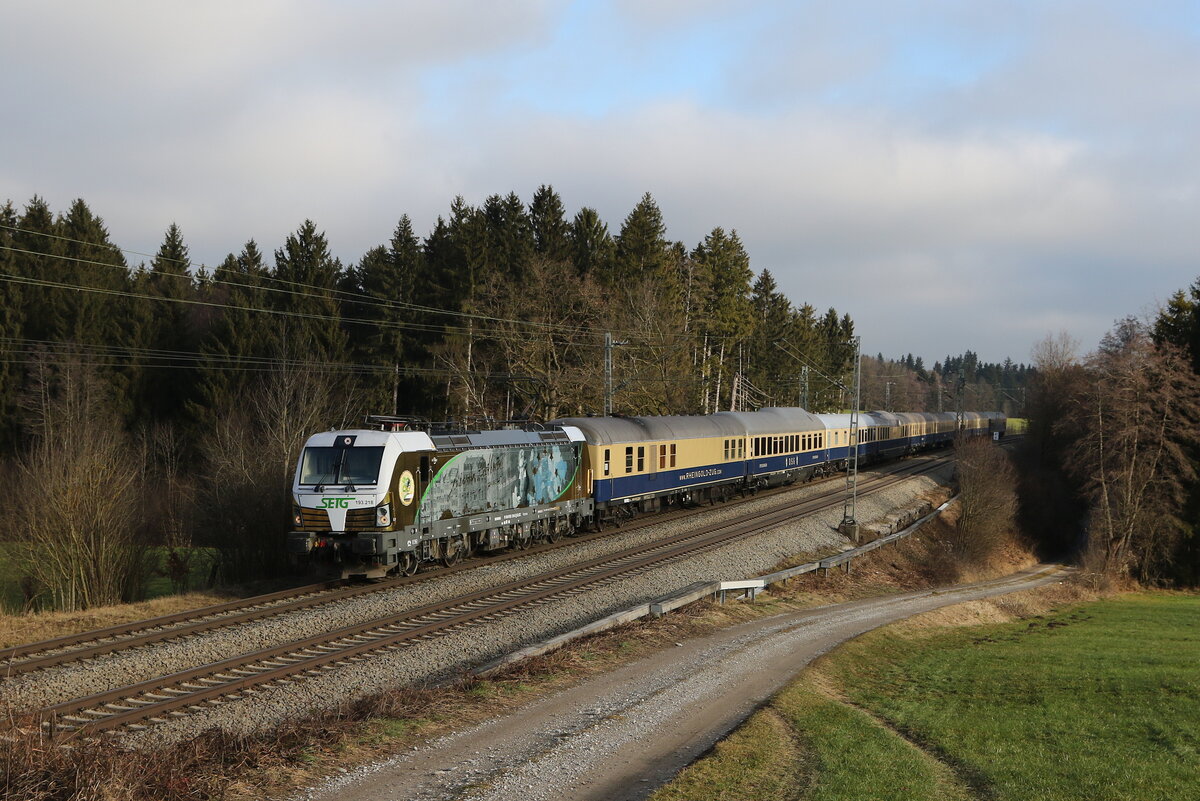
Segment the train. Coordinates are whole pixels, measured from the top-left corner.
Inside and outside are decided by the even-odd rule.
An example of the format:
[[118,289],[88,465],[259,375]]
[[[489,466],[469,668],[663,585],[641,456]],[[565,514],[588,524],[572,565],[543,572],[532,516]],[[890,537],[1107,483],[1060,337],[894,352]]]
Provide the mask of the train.
[[423,564],[437,562],[450,566],[475,553],[527,547],[669,507],[720,501],[762,488],[795,483],[846,469],[857,439],[859,465],[949,445],[957,436],[1002,438],[1007,418],[999,412],[942,413],[873,411],[859,414],[855,431],[849,414],[815,414],[798,407],[770,407],[750,412],[723,411],[707,415],[578,417],[485,430],[450,429],[412,418],[378,415],[368,417],[364,428],[328,431],[309,436],[298,459],[293,484],[293,518],[286,549],[295,560],[328,561],[340,566],[343,577],[376,578],[391,574],[414,574]]

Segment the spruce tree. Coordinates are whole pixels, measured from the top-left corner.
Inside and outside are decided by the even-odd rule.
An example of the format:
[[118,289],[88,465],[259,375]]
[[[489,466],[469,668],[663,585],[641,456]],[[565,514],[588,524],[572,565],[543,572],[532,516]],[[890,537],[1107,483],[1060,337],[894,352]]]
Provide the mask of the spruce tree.
[[413,323],[414,313],[402,304],[412,304],[413,284],[423,269],[423,255],[409,217],[405,214],[400,220],[388,246],[374,248],[365,255],[354,272],[357,277],[358,291],[374,300],[373,304],[365,306],[354,316],[375,321],[375,325],[366,326],[364,335],[356,341],[355,354],[360,361],[387,370],[379,372],[370,383],[375,389],[373,407],[393,414],[400,411],[400,390],[405,362],[411,355],[414,343],[411,331],[406,327]]
[[601,280],[611,272],[615,249],[615,244],[608,231],[607,225],[601,220],[597,211],[589,207],[584,207],[575,215],[570,228],[570,239],[571,257],[577,273],[581,277],[590,276],[597,280]]
[[611,287],[629,286],[648,278],[663,279],[668,273],[668,243],[666,239],[666,228],[660,209],[648,191],[626,218],[617,239],[613,267],[609,274],[600,276],[602,283]]
[[10,280],[18,276],[16,263],[15,238],[18,216],[12,202],[8,201],[0,210],[0,450],[8,449],[16,435],[16,425],[14,404],[21,378],[21,362],[27,347],[22,338],[23,317],[21,285]]
[[796,359],[777,343],[787,335],[792,316],[791,302],[780,292],[770,271],[764,269],[757,278],[752,289],[750,302],[754,317],[754,331],[750,351],[750,376],[754,385],[768,392],[776,405],[791,405],[797,402],[796,379],[800,366]]
[[174,355],[195,353],[198,344],[190,301],[196,300],[195,286],[190,270],[190,256],[179,227],[172,222],[148,270],[139,274],[138,283],[142,293],[151,297],[145,304],[148,320],[140,338],[142,346],[157,351],[167,351],[173,355],[156,356],[142,360],[138,384],[139,416],[158,421],[173,421],[182,419],[195,387],[197,372],[188,359]]
[[192,415],[199,419],[210,420],[229,411],[238,398],[265,372],[265,361],[277,359],[282,351],[280,317],[264,312],[275,305],[266,289],[269,273],[256,242],[250,239],[238,256],[231,254],[214,270],[209,300],[221,305],[200,341],[199,350],[204,355],[199,372],[197,400],[192,406]]
[[498,254],[500,267],[507,280],[519,282],[524,280],[530,259],[535,251],[535,240],[530,218],[524,204],[518,195],[510,192],[502,201],[499,208],[499,218],[493,222],[489,217],[493,246]]
[[[54,258],[62,248],[57,238],[53,214],[48,205],[42,198],[35,196],[26,206],[16,224],[18,229],[12,236],[13,256],[11,266],[13,272],[23,278],[42,280],[61,281],[59,268]],[[40,343],[61,342],[67,322],[67,298],[64,290],[50,287],[26,286],[21,290],[23,338]]]
[[280,329],[283,333],[282,348],[289,359],[323,363],[341,361],[344,357],[348,337],[340,326],[340,305],[334,294],[342,271],[341,263],[330,254],[326,238],[311,220],[305,220],[299,229],[285,240],[284,246],[275,252],[275,267],[272,284],[280,291],[272,293],[273,307],[286,313],[280,322]]
[[701,332],[706,339],[701,361],[703,373],[711,392],[702,405],[707,409],[728,408],[733,376],[737,365],[731,365],[739,347],[749,338],[753,324],[749,299],[753,275],[748,257],[735,231],[729,236],[718,226],[693,251],[693,257],[703,268],[707,277],[707,305],[704,312],[705,324]]
[[550,185],[542,185],[536,190],[529,208],[529,216],[535,252],[552,262],[569,262],[572,254],[571,228],[565,218],[565,212],[561,199]]

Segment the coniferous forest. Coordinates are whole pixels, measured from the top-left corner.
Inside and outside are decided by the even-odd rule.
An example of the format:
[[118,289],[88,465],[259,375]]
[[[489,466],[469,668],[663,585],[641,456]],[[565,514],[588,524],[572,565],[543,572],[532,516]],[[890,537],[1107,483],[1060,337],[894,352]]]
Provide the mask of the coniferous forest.
[[[27,605],[73,608],[138,598],[149,571],[165,570],[181,589],[201,575],[228,581],[270,575],[282,568],[279,542],[288,522],[290,475],[302,441],[315,430],[357,424],[368,412],[408,415],[474,427],[604,412],[606,352],[611,358],[614,413],[675,414],[802,404],[816,412],[846,408],[855,327],[849,315],[786,298],[767,269],[755,272],[737,231],[715,228],[695,245],[669,240],[662,213],[647,193],[614,230],[590,207],[569,215],[555,190],[543,185],[527,203],[515,194],[489,196],[478,208],[458,197],[424,236],[402,215],[390,237],[349,265],[337,260],[318,225],[306,220],[281,243],[246,242],[215,266],[193,264],[182,228],[172,224],[155,254],[138,254],[112,242],[102,218],[81,199],[57,213],[41,198],[0,207],[0,448],[5,476],[21,497],[47,500],[19,505],[2,532]],[[864,357],[863,402],[866,408],[952,410],[960,375],[968,407],[1018,413],[1025,366],[981,364],[970,351],[926,368],[919,358]],[[167,549],[166,568],[147,563],[148,544]]]

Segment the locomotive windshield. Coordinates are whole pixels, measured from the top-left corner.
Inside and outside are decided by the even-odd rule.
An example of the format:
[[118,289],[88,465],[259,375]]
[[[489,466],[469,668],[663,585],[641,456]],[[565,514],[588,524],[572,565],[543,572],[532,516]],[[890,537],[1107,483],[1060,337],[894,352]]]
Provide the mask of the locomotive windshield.
[[343,448],[329,447],[305,447],[299,484],[373,484],[377,482],[384,449],[380,446]]

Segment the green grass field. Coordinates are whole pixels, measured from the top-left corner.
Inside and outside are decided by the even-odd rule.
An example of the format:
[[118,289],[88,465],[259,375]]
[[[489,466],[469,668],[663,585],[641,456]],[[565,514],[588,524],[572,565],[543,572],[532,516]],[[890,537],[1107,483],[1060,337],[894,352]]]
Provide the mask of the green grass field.
[[654,796],[654,801],[769,797],[804,799],[956,799],[1132,801],[1200,798],[1200,596],[1149,593],[1092,603],[1019,623],[958,628],[913,638],[884,629],[837,649],[815,674],[806,674],[704,759]]

